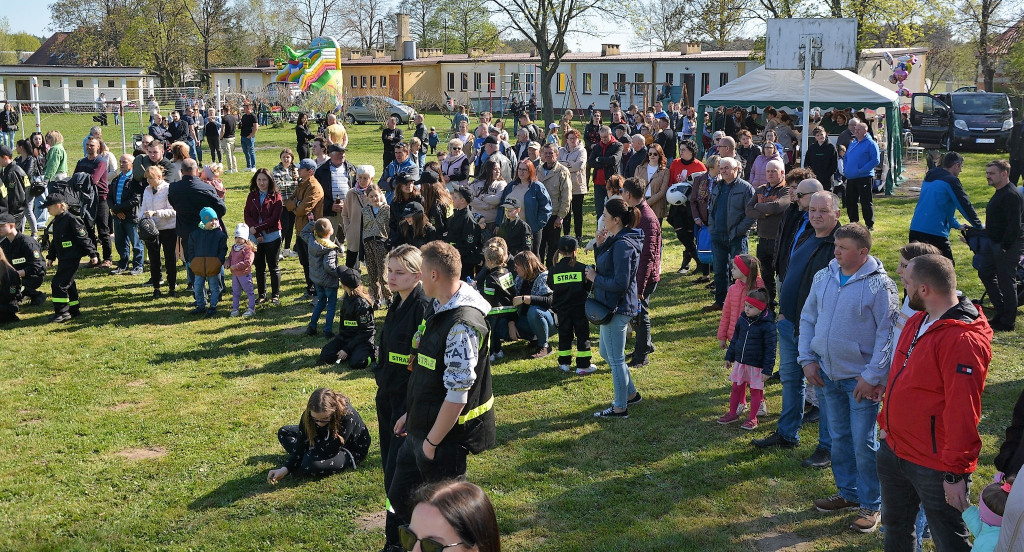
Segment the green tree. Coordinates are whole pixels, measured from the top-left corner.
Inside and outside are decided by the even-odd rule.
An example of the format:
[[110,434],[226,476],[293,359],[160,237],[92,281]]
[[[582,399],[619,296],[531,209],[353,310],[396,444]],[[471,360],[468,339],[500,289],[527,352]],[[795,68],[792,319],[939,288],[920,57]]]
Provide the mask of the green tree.
[[[222,42],[224,32],[228,23],[227,16],[229,9],[228,0],[178,0],[188,16],[199,40],[198,47],[202,55],[203,63],[202,69],[209,69],[210,65],[211,54],[215,53]],[[202,82],[209,84],[209,74],[202,71]]]
[[12,33],[10,27],[8,19],[4,17],[0,17],[0,64],[17,64],[19,61],[18,56],[18,52],[32,52],[38,49],[40,45],[39,39],[25,32]]
[[427,33],[435,38],[429,40],[430,47],[441,47],[445,49],[445,53],[460,54],[468,53],[470,48],[480,48],[492,53],[501,43],[497,27],[491,21],[485,0],[461,0],[448,3],[435,11],[428,21]]

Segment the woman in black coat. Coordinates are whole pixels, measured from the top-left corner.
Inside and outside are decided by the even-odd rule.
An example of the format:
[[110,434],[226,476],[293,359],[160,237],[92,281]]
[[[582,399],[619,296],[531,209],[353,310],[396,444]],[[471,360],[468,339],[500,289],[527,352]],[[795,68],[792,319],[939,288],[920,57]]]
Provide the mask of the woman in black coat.
[[295,129],[297,144],[296,150],[298,155],[298,159],[295,163],[304,159],[311,158],[310,143],[316,136],[308,129],[308,115],[305,113],[300,113]]

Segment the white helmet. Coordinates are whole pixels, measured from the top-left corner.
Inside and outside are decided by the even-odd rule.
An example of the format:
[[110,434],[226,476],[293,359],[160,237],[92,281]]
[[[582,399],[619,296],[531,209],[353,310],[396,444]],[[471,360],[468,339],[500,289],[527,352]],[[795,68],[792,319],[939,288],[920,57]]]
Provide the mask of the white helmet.
[[684,205],[688,200],[688,195],[692,185],[688,182],[683,182],[672,185],[666,193],[666,201],[672,205]]

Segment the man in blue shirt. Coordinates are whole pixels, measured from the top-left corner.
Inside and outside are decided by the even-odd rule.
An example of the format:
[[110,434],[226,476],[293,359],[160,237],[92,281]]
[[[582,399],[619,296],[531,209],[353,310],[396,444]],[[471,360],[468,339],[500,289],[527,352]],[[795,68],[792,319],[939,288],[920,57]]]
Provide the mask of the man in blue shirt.
[[144,184],[135,181],[132,176],[132,167],[134,159],[131,155],[125,154],[119,158],[119,173],[109,184],[107,200],[113,219],[115,246],[119,256],[118,264],[111,274],[117,275],[130,272],[131,275],[140,275],[143,271],[143,250],[138,231],[137,211],[141,202]]
[[910,225],[909,240],[935,245],[944,257],[954,261],[949,240],[950,228],[960,229],[961,225],[955,216],[956,210],[960,212],[973,227],[981,228],[982,224],[958,177],[963,168],[963,156],[955,152],[948,152],[943,156],[941,166],[929,170],[922,183],[921,190]]
[[873,230],[874,221],[872,187],[875,167],[880,164],[880,152],[877,144],[868,133],[868,127],[866,123],[860,121],[853,129],[854,139],[850,143],[844,158],[844,175],[847,180],[845,200],[850,222],[859,222],[858,201],[863,211],[865,225],[869,230]]

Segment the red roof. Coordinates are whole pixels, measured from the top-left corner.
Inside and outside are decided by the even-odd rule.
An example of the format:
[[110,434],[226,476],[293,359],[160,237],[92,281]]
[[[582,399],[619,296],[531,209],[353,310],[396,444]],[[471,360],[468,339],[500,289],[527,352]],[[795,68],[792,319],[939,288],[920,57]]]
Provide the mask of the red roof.
[[67,38],[72,33],[64,32],[57,32],[50,36],[24,63],[26,65],[68,65],[62,62],[62,54],[55,52],[53,48]]
[[994,39],[987,48],[989,54],[998,55],[1007,55],[1014,46],[1021,41],[1024,30],[1024,17]]

